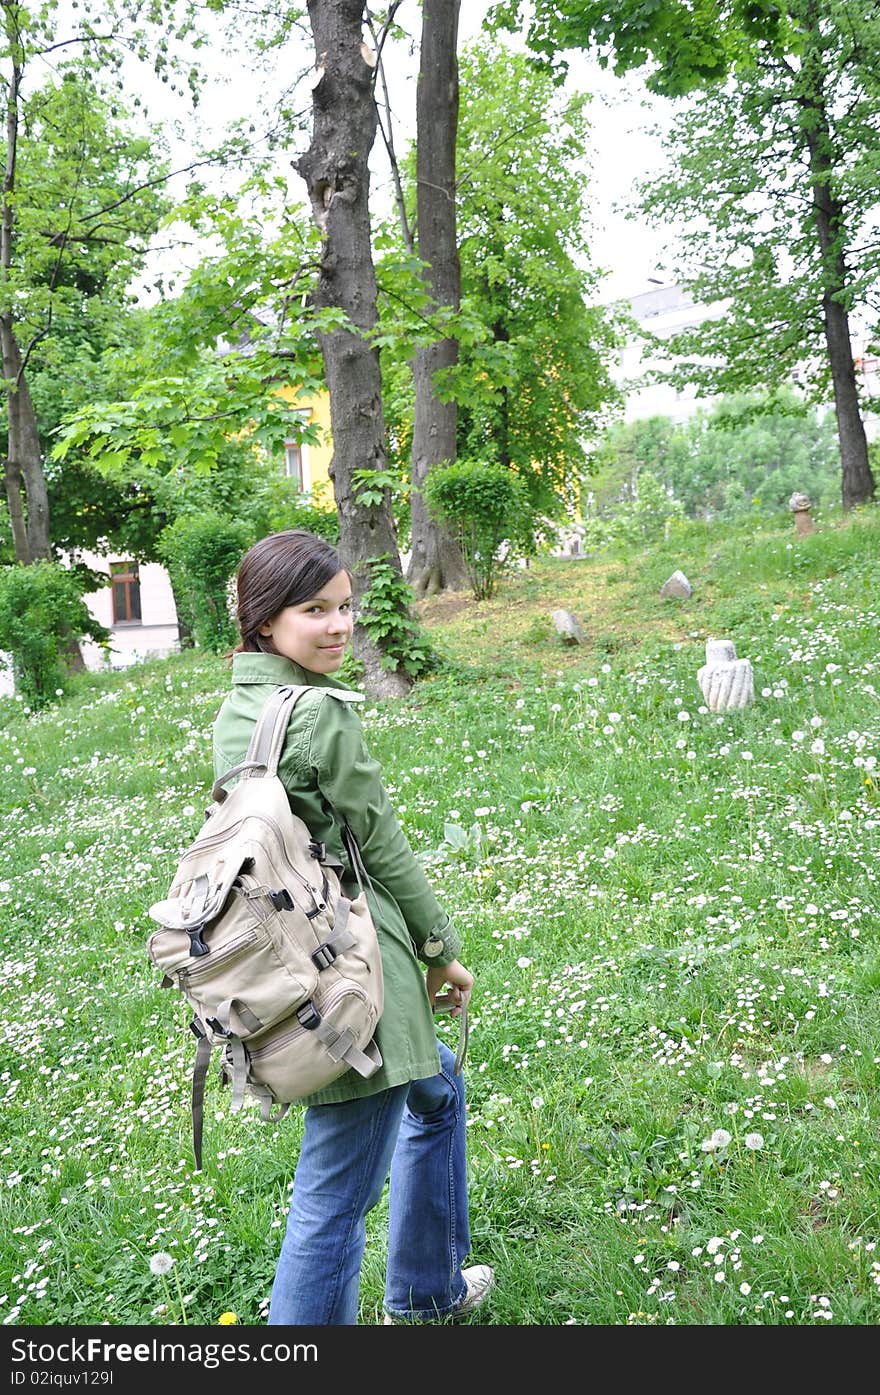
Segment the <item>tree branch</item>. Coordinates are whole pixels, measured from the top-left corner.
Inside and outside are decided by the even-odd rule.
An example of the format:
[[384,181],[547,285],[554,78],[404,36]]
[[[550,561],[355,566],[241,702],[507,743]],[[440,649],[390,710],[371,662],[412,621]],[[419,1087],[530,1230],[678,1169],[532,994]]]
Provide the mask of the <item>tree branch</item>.
[[415,250],[414,234],[408,221],[399,168],[393,141],[393,127],[386,71],[382,54],[382,50],[392,18],[402,0],[397,0],[390,8],[382,32],[377,36],[373,23],[372,15],[368,12],[368,25],[377,51],[377,66],[384,95],[384,108],[388,124],[387,132],[382,117],[382,107],[374,95],[379,128],[389,161],[395,193],[395,199],[401,230],[405,245],[409,253],[413,254]]

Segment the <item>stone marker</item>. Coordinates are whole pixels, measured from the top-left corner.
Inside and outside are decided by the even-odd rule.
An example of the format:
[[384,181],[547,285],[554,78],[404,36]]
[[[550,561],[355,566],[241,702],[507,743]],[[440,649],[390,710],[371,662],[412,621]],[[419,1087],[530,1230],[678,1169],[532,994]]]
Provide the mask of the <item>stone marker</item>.
[[579,644],[583,642],[584,637],[582,628],[576,617],[566,610],[562,609],[557,609],[552,612],[551,618],[557,631],[566,642]]
[[811,515],[812,502],[807,494],[796,492],[791,495],[788,506],[793,513],[797,534],[807,534],[812,532],[814,527]]
[[687,598],[692,595],[692,588],[688,580],[682,571],[676,570],[667,580],[660,589],[660,595],[664,597]]
[[734,645],[731,641],[710,639],[706,643],[706,663],[698,670],[697,681],[709,710],[715,712],[746,708],[754,699],[754,684],[752,667],[748,659],[737,659]]

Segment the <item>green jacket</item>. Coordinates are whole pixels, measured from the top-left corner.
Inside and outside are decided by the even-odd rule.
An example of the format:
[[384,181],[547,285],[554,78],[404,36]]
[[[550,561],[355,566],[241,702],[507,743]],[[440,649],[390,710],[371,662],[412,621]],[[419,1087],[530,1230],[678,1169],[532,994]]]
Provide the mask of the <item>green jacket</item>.
[[233,688],[222,704],[213,726],[215,778],[243,760],[260,710],[276,685],[307,685],[317,690],[301,699],[292,713],[278,772],[288,792],[294,812],[303,819],[316,839],[326,844],[347,866],[338,817],[347,820],[358,842],[371,885],[367,896],[378,931],[384,978],[384,1010],[375,1036],[384,1064],[369,1080],[350,1070],[322,1090],[304,1099],[303,1104],[340,1102],[438,1073],[439,1067],[436,1033],[419,958],[427,965],[442,966],[459,956],[460,942],[448,916],[440,906],[392,808],[381,780],[381,768],[365,749],[359,717],[348,704],[323,698],[320,688],[347,686],[330,676],[312,674],[282,656],[240,652],[233,657]]

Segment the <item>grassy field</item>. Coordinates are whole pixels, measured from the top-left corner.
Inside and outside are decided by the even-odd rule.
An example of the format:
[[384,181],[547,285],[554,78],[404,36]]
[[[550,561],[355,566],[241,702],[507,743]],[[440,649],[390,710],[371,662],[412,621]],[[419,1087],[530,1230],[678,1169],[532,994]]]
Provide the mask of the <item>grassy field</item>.
[[[490,603],[449,595],[419,605],[444,666],[402,703],[370,706],[363,723],[405,828],[466,941],[465,961],[476,975],[468,1075],[473,1259],[496,1266],[498,1290],[474,1322],[513,1325],[876,1325],[880,1319],[880,938],[878,932],[880,792],[880,510],[845,519],[829,516],[800,538],[787,518],[736,535],[693,525],[638,556],[538,561],[507,579]],[[285,1216],[301,1118],[264,1125],[255,1109],[233,1117],[217,1081],[209,1082],[204,1172],[193,1173],[188,1094],[194,1044],[181,1000],[161,990],[145,955],[149,904],[160,896],[210,797],[210,725],[229,680],[222,659],[192,653],[125,672],[85,676],[54,710],[29,715],[15,699],[0,700],[0,932],[2,976],[0,1318],[7,1325],[216,1323],[228,1311],[243,1324],[262,1324]],[[756,702],[743,713],[709,714],[695,680],[710,636],[731,639],[755,669]],[[381,1322],[385,1209],[371,1213],[360,1322]],[[586,642],[566,646],[549,619],[558,606],[579,616]],[[690,600],[661,599],[659,587],[679,567],[694,587]],[[157,1251],[175,1258],[168,1280],[149,1270]]]

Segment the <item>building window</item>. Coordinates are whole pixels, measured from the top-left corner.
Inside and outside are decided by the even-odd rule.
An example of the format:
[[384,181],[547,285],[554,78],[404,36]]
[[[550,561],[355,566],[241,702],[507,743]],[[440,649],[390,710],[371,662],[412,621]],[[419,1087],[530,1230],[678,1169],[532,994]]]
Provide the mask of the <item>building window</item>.
[[285,460],[284,467],[286,476],[294,479],[298,490],[303,491],[303,471],[302,450],[300,444],[294,441],[289,440],[285,442]]
[[141,602],[138,563],[130,561],[110,563],[113,624],[129,624],[141,622]]

